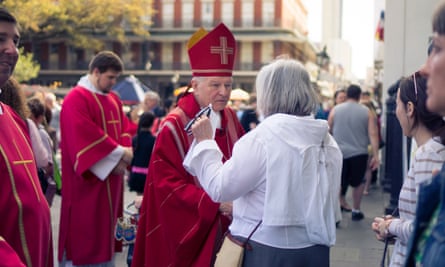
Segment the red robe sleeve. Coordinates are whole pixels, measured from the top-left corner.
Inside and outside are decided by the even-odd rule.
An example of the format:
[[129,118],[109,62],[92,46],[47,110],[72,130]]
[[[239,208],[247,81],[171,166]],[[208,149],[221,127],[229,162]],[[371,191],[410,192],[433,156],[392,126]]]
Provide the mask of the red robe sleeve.
[[[131,135],[127,132],[128,126],[128,121],[123,113],[120,100],[115,96],[104,101],[97,100],[98,96],[84,89],[77,91],[75,87],[72,92],[65,98],[61,114],[63,120],[71,123],[65,123],[61,126],[64,136],[63,141],[69,143],[62,146],[69,151],[64,155],[69,155],[71,162],[74,162],[74,170],[78,175],[82,175],[96,163],[112,152],[119,144],[125,146],[131,147]],[[122,121],[113,125],[108,118],[109,114],[104,114],[105,110],[112,109],[117,114],[113,115],[113,119]],[[119,125],[120,129],[114,129],[115,125]],[[82,132],[77,129],[84,129]]]
[[26,267],[26,265],[21,261],[19,257],[16,253],[3,238],[0,237],[0,259],[2,259],[1,266],[4,267]]
[[[186,172],[182,165],[183,147],[187,137],[182,134],[181,125],[178,121],[168,119],[158,136],[152,156],[146,183],[140,221],[138,227],[138,237],[133,258],[133,266],[210,266],[215,240],[216,231],[219,220],[219,204],[212,201],[204,191],[196,185],[193,177]],[[181,143],[179,149],[177,142]],[[173,132],[170,127],[174,128]]]

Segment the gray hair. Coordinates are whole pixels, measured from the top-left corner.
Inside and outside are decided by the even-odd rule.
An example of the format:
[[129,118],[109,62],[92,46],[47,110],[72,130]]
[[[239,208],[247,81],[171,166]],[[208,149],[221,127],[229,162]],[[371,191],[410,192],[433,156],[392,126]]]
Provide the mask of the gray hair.
[[152,90],[146,92],[144,98],[147,99],[154,100],[158,102],[159,104],[160,100],[160,97],[158,93],[154,91],[150,91]]
[[318,97],[311,85],[309,74],[301,63],[293,59],[278,59],[263,67],[259,72],[256,79],[257,103],[258,109],[263,116],[266,117],[276,113],[281,113],[300,116],[306,116],[315,113],[318,106]]

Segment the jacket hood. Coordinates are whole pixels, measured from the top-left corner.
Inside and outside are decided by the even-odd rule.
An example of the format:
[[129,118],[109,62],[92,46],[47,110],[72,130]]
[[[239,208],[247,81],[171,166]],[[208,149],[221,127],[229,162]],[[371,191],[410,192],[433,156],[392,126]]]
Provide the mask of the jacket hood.
[[328,126],[327,121],[313,118],[313,116],[309,116],[301,117],[293,115],[279,113],[269,116],[260,123],[258,127],[264,127],[273,133],[276,138],[293,147],[298,147],[310,145],[319,144],[325,139],[328,132]]

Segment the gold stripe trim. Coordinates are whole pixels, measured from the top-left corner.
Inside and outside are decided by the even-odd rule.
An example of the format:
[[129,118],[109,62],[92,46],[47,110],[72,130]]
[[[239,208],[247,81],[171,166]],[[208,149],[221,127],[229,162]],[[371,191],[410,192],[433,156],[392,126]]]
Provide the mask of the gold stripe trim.
[[148,237],[158,229],[162,226],[160,224],[158,225],[153,229],[146,234],[146,237]]
[[107,135],[105,135],[98,140],[85,147],[85,148],[81,150],[76,154],[76,158],[74,166],[74,170],[76,170],[78,166],[79,160],[79,159],[86,151],[90,149],[94,146],[104,141],[107,137]]
[[186,184],[182,184],[184,185],[181,185],[174,189],[173,190],[172,192],[168,194],[168,195],[161,204],[160,207],[162,207],[173,194],[176,191],[186,186]]
[[18,209],[18,222],[19,234],[24,254],[27,264],[27,266],[32,266],[32,263],[26,239],[23,220],[23,206],[20,198],[17,191],[15,183],[14,177],[11,166],[10,166],[8,158],[2,146],[0,144],[0,152],[5,160],[5,164],[8,170],[9,177],[11,184],[12,189],[14,198],[16,201]]
[[168,121],[166,122],[165,122],[164,126],[168,127],[170,129],[173,136],[178,149],[181,156],[184,160],[185,154],[185,152],[181,144],[179,136],[175,128],[172,124],[172,123]]
[[107,130],[105,117],[104,110],[102,104],[99,100],[96,94],[92,92],[91,92],[100,110],[101,114],[102,122],[103,126],[102,126],[105,133],[107,133]]

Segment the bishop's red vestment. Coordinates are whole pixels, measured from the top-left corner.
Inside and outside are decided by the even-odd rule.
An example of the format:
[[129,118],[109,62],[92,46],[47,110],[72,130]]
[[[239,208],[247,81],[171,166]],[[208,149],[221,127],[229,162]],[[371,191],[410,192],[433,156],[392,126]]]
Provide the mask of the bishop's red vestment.
[[[190,175],[184,168],[182,164],[185,155],[189,149],[192,139],[184,130],[184,126],[200,109],[193,95],[188,93],[179,100],[177,108],[167,115],[163,122],[152,153],[145,188],[143,202],[140,212],[136,241],[132,264],[133,267],[173,267],[210,266],[215,256],[217,248],[224,233],[227,229],[229,220],[219,212],[219,203],[214,203],[200,186],[196,178]],[[221,128],[216,130],[215,139],[224,155],[224,160],[230,157],[233,144],[240,138],[244,131],[238,120],[234,111],[226,107],[221,113]]]
[[131,147],[131,137],[126,131],[128,122],[123,112],[120,99],[113,93],[103,94],[95,93],[77,84],[65,98],[60,114],[62,165],[62,199],[58,253],[58,260],[61,261],[65,251],[67,260],[72,261],[74,265],[96,264],[111,261],[115,251],[120,251],[120,244],[115,242],[114,229],[118,216],[122,216],[123,206],[123,176],[110,174],[103,182],[89,169],[95,164],[110,154],[119,145]]
[[37,169],[31,146],[27,127],[24,121],[8,106],[0,102],[0,109],[4,112],[0,116],[0,190],[0,266],[15,266],[42,267],[53,267],[53,252],[50,210],[45,197],[41,189],[37,173]]

